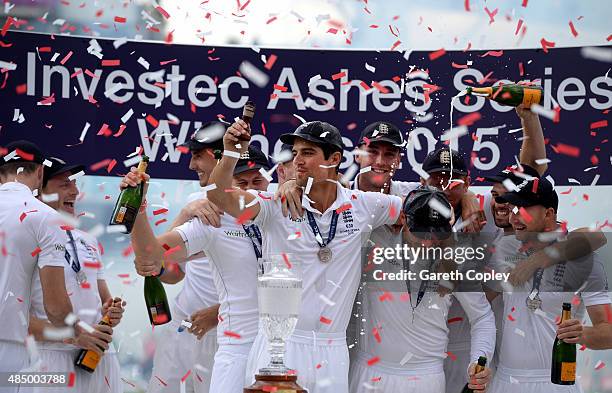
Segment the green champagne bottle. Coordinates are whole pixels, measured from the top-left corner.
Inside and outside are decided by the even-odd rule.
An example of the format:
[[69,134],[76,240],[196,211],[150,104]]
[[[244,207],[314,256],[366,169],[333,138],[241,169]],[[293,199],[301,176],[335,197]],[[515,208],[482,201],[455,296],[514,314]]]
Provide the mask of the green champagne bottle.
[[151,324],[154,325],[162,325],[171,321],[171,314],[165,290],[158,276],[145,276],[144,293],[145,300]]
[[[127,228],[125,233],[131,233],[134,224],[144,196],[144,182],[142,182],[136,187],[129,187],[122,190],[118,198],[111,217],[110,225],[123,225]],[[143,155],[138,167],[138,172],[144,174],[146,171],[149,159],[146,155]]]
[[[475,370],[475,374],[477,374],[481,372],[485,369],[487,361],[487,359],[484,355],[478,358],[477,364]],[[462,393],[473,393],[474,391],[475,390],[468,388],[469,383],[465,385],[465,386],[461,392]]]
[[528,109],[531,105],[536,104],[542,105],[543,101],[543,90],[540,86],[532,85],[506,84],[508,85],[485,87],[467,87],[467,94],[485,97],[493,100],[501,104],[515,107],[521,104]]
[[[574,385],[576,377],[576,345],[567,343],[557,337],[556,337],[553,345],[551,373],[551,383],[559,385]],[[571,319],[571,303],[563,303],[561,322]]]
[[[85,349],[81,349],[75,360],[74,365],[90,373],[94,372],[101,358],[102,357],[92,350]],[[110,326],[110,318],[106,314],[99,323],[101,325],[105,325]]]

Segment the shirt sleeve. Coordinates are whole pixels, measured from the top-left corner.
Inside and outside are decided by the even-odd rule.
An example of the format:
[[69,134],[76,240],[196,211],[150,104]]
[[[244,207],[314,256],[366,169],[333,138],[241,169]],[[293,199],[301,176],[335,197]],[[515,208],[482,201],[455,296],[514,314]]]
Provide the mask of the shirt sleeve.
[[173,229],[175,231],[177,231],[185,243],[188,257],[189,256],[193,255],[209,247],[213,236],[213,228],[202,223],[200,219],[196,217]]
[[372,229],[385,225],[391,225],[396,223],[400,213],[402,201],[400,197],[372,192],[362,192],[356,197],[366,199],[363,202],[369,214],[369,218]]
[[580,294],[585,306],[608,304],[612,303],[612,302],[608,293],[609,289],[607,277],[604,265],[599,257],[599,254],[594,253],[595,257],[593,261],[593,266],[590,274],[588,278],[583,292]]
[[496,339],[496,328],[494,315],[484,293],[482,292],[456,292],[454,295],[460,303],[466,313],[470,323],[471,329],[471,348],[470,353],[471,359],[470,364],[476,362],[480,356],[486,356],[490,361],[494,354]]
[[260,207],[259,213],[252,219],[253,223],[257,224],[260,229],[265,230],[265,229],[270,221],[270,219],[275,212],[274,209],[280,209],[273,197],[274,197],[274,193],[268,192],[263,192],[255,190],[248,190],[248,192],[254,195]]
[[36,240],[40,251],[38,254],[37,266],[41,269],[46,266],[50,266],[65,267],[66,263],[65,257],[66,245],[68,242],[68,238],[65,232],[60,227],[61,217],[55,212],[40,211],[39,214],[33,214],[25,221],[34,227],[34,232],[36,235]]

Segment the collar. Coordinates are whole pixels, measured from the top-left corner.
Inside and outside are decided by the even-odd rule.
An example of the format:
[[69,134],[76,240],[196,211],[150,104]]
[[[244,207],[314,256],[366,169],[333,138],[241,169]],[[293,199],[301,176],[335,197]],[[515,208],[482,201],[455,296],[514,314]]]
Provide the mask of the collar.
[[29,187],[24,184],[17,182],[7,182],[0,185],[0,191],[16,191],[22,193],[26,193],[32,195],[32,191]]
[[322,213],[317,209],[311,206],[310,199],[308,199],[306,195],[302,195],[302,207],[307,210],[311,211],[311,212],[323,215],[328,212],[339,208],[347,203],[350,203],[353,190],[347,189],[343,187],[336,181],[336,198],[325,212]]

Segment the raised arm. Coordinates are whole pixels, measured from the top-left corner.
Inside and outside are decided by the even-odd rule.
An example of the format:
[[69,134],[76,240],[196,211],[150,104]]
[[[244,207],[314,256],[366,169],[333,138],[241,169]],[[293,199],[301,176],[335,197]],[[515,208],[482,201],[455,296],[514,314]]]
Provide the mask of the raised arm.
[[523,131],[523,139],[519,159],[521,164],[525,164],[537,170],[540,175],[543,175],[546,171],[548,165],[545,163],[537,164],[536,160],[546,159],[546,152],[543,132],[538,115],[528,109],[518,106],[516,111],[521,120]]
[[[135,261],[138,274],[145,276],[150,275],[156,275],[160,272],[163,260],[176,261],[181,261],[188,257],[185,245],[180,235],[175,231],[168,232],[158,237],[155,236],[148,220],[146,210],[146,203],[143,203],[139,211],[131,233],[131,242],[136,257]],[[120,188],[135,187],[143,181],[148,182],[150,177],[146,174],[142,175],[133,167],[130,172],[121,181]],[[145,184],[144,191],[146,197],[148,187]]]
[[260,207],[257,203],[247,208],[241,209],[241,200],[244,201],[245,206],[250,204],[256,198],[251,194],[241,190],[232,188],[232,184],[233,172],[241,153],[248,151],[248,141],[243,141],[238,138],[242,135],[246,136],[250,135],[248,125],[243,120],[239,120],[230,126],[226,132],[223,139],[224,147],[224,153],[222,158],[211,173],[210,183],[217,185],[213,190],[208,191],[207,195],[210,200],[221,209],[236,218],[246,220],[254,218],[259,214]]

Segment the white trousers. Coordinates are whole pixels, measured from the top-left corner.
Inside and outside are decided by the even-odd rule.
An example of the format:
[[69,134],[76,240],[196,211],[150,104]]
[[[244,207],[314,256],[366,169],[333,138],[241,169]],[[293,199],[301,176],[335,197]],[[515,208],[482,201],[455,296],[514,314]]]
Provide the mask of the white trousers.
[[446,378],[446,393],[455,393],[460,392],[468,381],[468,369],[470,362],[470,348],[462,349],[449,350],[455,357],[448,356],[444,361],[444,371]]
[[[18,372],[27,367],[28,363],[28,355],[27,350],[24,344],[22,344],[6,341],[0,341],[0,372]],[[0,387],[0,393],[16,393],[19,391],[18,387]]]
[[210,389],[210,393],[242,393],[245,386],[245,381],[244,377],[246,372],[248,357],[253,343],[243,343],[245,344],[220,345],[218,350],[214,358],[214,364],[212,374]]
[[490,387],[487,390],[488,393],[514,393],[518,392],[523,393],[581,393],[583,392],[577,381],[575,385],[556,385],[550,382],[550,370],[521,370],[509,369],[499,365]]
[[[310,393],[349,393],[348,382],[349,358],[345,332],[339,333],[321,333],[301,331],[296,330],[286,343],[285,363],[288,368],[296,370],[298,378],[298,384]],[[267,341],[264,334],[260,328],[260,332],[255,340],[249,358],[246,377],[247,386],[254,382],[254,376],[259,369],[267,366],[270,358],[267,348]]]
[[188,331],[178,332],[181,320],[177,318],[163,327],[163,334],[158,338],[154,359],[152,374],[147,390],[148,393],[158,393],[179,392],[182,378],[191,370],[185,381],[185,392],[190,393],[209,393],[211,377],[215,353],[217,349],[217,334],[216,329],[211,330],[200,340]]
[[[351,393],[444,393],[445,389],[445,377],[442,365],[437,368],[432,368],[428,370],[407,370],[406,368],[380,362],[369,366],[367,361],[375,356],[359,353],[356,357],[355,361],[351,365],[349,377]],[[454,391],[458,393],[461,389]]]
[[75,379],[73,387],[33,387],[21,388],[18,392],[37,393],[119,393],[123,392],[123,383],[120,378],[120,368],[116,352],[109,353],[105,353],[102,357],[94,372],[90,373],[74,366],[74,361],[80,350],[59,350],[38,348],[41,362],[38,371],[45,372],[56,372],[75,373]]

